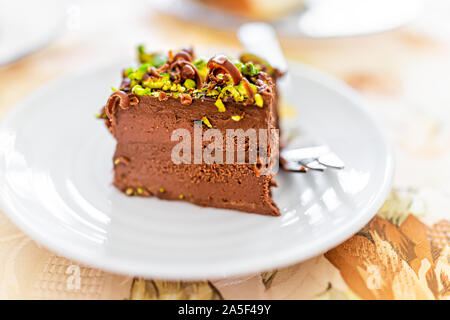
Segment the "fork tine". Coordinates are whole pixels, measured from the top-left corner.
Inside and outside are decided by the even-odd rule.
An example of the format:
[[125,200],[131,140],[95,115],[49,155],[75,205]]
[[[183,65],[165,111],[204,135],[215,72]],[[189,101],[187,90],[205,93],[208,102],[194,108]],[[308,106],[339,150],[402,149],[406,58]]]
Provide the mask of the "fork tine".
[[343,169],[345,166],[344,162],[326,146],[316,146],[314,147],[310,147],[282,150],[280,157],[280,162],[285,170],[296,172],[306,172],[310,170],[324,171],[328,168],[339,169]]
[[333,152],[329,152],[329,153],[319,156],[317,160],[319,163],[327,167],[329,167],[337,169],[343,169],[345,166],[344,162],[335,154]]
[[280,164],[282,165],[283,169],[292,172],[297,172],[304,173],[308,171],[309,171],[309,169],[301,164],[296,162],[291,161],[287,161],[282,158],[281,159]]
[[314,160],[304,164],[307,168],[312,169],[310,170],[324,171],[328,168],[327,167],[321,164],[316,160]]

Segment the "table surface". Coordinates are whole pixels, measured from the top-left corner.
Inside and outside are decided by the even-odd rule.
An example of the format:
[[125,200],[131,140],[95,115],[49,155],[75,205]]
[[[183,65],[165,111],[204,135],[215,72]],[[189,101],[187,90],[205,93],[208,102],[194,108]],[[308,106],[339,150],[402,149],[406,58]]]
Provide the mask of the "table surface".
[[[430,1],[422,16],[410,26],[381,34],[354,38],[321,40],[286,38],[280,39],[287,58],[307,64],[339,77],[364,95],[373,110],[383,122],[395,148],[397,164],[394,186],[389,197],[374,219],[357,234],[344,243],[322,255],[286,268],[263,273],[216,281],[188,282],[174,282],[136,278],[108,273],[81,265],[46,250],[25,235],[0,211],[0,299],[7,299],[322,299],[450,299],[450,293],[450,108],[450,7],[443,1]],[[45,48],[21,60],[0,69],[0,119],[30,92],[61,75],[77,69],[127,56],[132,57],[136,44],[144,42],[156,47],[178,47],[188,44],[241,49],[234,33],[212,30],[178,21],[174,18],[158,14],[144,2],[125,8],[104,0],[78,2],[67,10],[67,22],[65,34]]]

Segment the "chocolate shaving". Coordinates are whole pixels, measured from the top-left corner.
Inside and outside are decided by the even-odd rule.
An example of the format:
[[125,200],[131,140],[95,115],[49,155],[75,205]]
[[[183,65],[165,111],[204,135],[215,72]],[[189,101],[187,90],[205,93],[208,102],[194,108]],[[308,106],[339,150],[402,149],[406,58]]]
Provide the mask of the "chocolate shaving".
[[174,78],[174,83],[179,83],[183,80],[190,79],[193,73],[195,80],[197,89],[200,89],[202,86],[202,80],[198,71],[194,65],[190,62],[185,60],[176,60],[169,65],[168,71]]
[[158,74],[161,73],[166,72],[169,66],[169,65],[170,64],[166,63],[164,64],[155,70]]
[[158,71],[159,70],[154,67],[151,67],[150,71],[149,73],[151,77],[161,78],[164,77],[160,75]]
[[174,57],[174,61],[181,60],[185,60],[191,62],[192,62],[192,56],[187,52],[183,50],[179,51]]
[[160,91],[158,95],[158,100],[160,101],[164,101],[168,100],[169,97],[168,97],[167,93],[163,92],[165,91]]
[[249,97],[249,99],[253,99],[254,97],[254,93],[250,85],[250,83],[244,76],[242,80],[243,81],[243,85]]
[[188,105],[192,104],[192,97],[188,94],[183,94],[180,98],[180,102],[184,105]]
[[258,93],[262,95],[266,95],[268,96],[273,95],[273,91],[271,86],[273,82],[272,78],[266,72],[260,71],[256,77],[255,85],[256,85],[258,89]]
[[130,91],[131,89],[130,84],[131,86],[131,80],[127,77],[123,78],[123,79],[119,89],[122,91]]
[[128,94],[129,102],[130,106],[133,106],[138,104],[139,102],[139,100],[136,94],[132,93],[130,94]]
[[128,94],[122,91],[116,91],[110,96],[105,107],[105,112],[109,119],[111,120],[114,116],[117,111],[117,106],[118,106],[122,109],[128,109],[130,106],[130,100]]
[[208,73],[206,77],[206,81],[208,82],[211,80],[217,82],[221,80],[216,76],[219,74],[228,74],[232,78],[234,85],[238,85],[242,79],[242,75],[238,68],[224,55],[218,55],[211,58],[207,63]]
[[192,62],[194,58],[193,48],[191,47],[186,47],[182,49],[177,53],[173,56],[173,54],[170,50],[169,53],[169,64],[175,61],[179,60],[183,60],[187,61]]
[[121,156],[119,157],[114,160],[114,164],[118,164],[121,163],[126,165],[130,163],[130,161],[127,157],[123,156]]

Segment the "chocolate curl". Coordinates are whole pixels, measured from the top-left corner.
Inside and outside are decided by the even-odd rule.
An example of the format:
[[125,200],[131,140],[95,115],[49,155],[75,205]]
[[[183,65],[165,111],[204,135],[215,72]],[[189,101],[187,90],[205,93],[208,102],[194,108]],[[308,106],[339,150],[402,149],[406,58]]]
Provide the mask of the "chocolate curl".
[[158,69],[154,68],[156,67],[151,67],[149,74],[151,76],[157,78],[161,78],[163,77],[159,74]]
[[171,63],[168,69],[169,74],[170,73],[176,68],[180,69],[179,70],[179,74],[181,78],[180,80],[185,79],[190,79],[190,75],[194,75],[197,89],[200,89],[202,86],[202,80],[198,71],[194,65],[190,62],[185,60],[175,60],[175,61]]
[[174,61],[180,60],[184,60],[190,62],[192,62],[192,58],[191,54],[184,50],[181,50],[173,57]]
[[[128,94],[122,91],[116,91],[110,96],[105,107],[105,112],[109,119],[111,120],[114,116],[117,111],[117,106],[118,106],[122,109],[127,109],[132,105],[134,105],[138,103],[138,99],[137,98],[133,93],[129,98]],[[131,101],[130,103],[130,98],[131,96]]]
[[252,89],[248,80],[244,77],[243,76],[242,82],[243,80],[243,85],[250,99],[254,99],[254,93]]
[[180,60],[184,60],[190,62],[192,62],[194,58],[194,53],[192,47],[186,47],[182,49],[179,52],[174,55],[173,55],[172,51],[169,51],[169,64],[175,61]]
[[207,78],[206,76],[206,81],[214,80],[218,74],[226,74],[230,75],[233,81],[234,85],[238,85],[242,79],[242,75],[238,68],[224,55],[218,55],[213,57],[209,60],[207,65],[208,71]]
[[139,102],[139,100],[136,94],[132,93],[130,93],[129,95],[128,93],[129,102],[130,106],[133,106],[138,104]]

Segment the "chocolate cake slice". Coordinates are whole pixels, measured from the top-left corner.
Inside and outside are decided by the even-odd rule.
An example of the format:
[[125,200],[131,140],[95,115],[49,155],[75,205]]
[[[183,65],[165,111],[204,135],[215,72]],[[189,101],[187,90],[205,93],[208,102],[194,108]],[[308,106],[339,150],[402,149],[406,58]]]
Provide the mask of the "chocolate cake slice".
[[272,160],[277,158],[278,151],[277,140],[270,134],[278,130],[277,96],[276,83],[277,72],[263,60],[251,55],[244,55],[237,61],[222,55],[216,55],[207,61],[201,58],[195,59],[192,48],[183,49],[174,55],[170,50],[167,57],[155,53],[149,54],[140,46],[139,51],[140,67],[125,70],[120,88],[112,93],[100,115],[117,141],[114,157],[114,186],[129,196],[155,196],[162,199],[187,201],[202,206],[231,209],[268,215],[279,216],[279,211],[271,196],[271,188],[277,184],[273,181],[276,165]]

